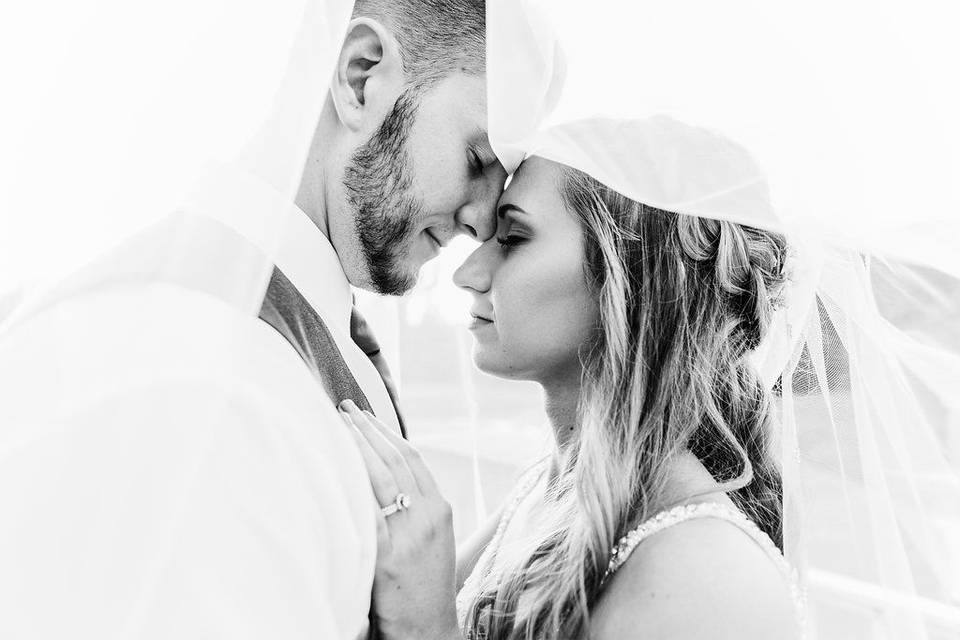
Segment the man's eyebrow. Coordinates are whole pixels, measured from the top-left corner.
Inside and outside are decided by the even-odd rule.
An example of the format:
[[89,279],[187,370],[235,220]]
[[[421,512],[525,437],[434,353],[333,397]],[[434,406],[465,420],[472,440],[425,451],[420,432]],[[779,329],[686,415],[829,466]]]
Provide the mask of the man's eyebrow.
[[528,216],[528,213],[520,207],[509,203],[507,203],[500,206],[497,213],[498,218],[503,218],[507,212],[511,211],[515,211]]

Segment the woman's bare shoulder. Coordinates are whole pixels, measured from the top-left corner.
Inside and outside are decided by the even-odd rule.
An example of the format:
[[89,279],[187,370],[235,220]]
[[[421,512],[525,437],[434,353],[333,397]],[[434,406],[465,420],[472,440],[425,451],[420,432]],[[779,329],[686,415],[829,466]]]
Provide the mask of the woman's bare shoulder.
[[794,637],[795,611],[788,579],[760,545],[734,524],[715,518],[696,518],[672,526],[643,541],[610,581],[594,610],[591,622],[592,637],[598,640],[654,637],[663,639],[708,637],[720,640],[728,638],[742,640]]

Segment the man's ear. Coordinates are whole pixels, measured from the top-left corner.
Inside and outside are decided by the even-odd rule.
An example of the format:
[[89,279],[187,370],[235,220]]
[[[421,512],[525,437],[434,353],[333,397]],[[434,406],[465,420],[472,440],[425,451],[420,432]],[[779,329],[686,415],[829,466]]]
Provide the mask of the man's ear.
[[403,70],[397,41],[382,24],[369,18],[362,17],[351,20],[338,60],[334,79],[331,88],[332,99],[339,119],[349,130],[356,131],[363,127],[364,119],[370,114],[385,110],[383,103],[389,99],[392,103],[403,84]]

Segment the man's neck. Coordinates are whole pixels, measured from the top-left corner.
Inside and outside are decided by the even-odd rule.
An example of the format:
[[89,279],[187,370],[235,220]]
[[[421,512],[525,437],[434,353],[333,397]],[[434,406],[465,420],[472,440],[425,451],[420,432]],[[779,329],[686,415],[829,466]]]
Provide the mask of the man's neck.
[[[329,239],[325,210],[323,203],[323,194],[318,181],[304,179],[301,183],[295,199],[295,203],[311,220],[325,236]],[[311,164],[308,160],[306,172],[310,170]]]
[[326,185],[325,165],[323,151],[328,145],[324,144],[325,117],[322,116],[313,137],[301,180],[295,199],[295,203],[311,220],[326,237],[330,238],[328,227],[325,183]]

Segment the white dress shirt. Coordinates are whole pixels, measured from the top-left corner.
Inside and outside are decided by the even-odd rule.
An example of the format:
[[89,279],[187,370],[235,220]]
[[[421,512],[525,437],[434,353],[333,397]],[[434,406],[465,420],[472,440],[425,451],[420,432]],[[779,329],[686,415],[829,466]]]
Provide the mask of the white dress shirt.
[[360,456],[321,385],[283,336],[256,316],[274,262],[323,317],[356,378],[379,415],[396,418],[375,368],[349,338],[350,289],[330,244],[303,213],[254,180],[223,168],[209,175],[185,207],[81,271],[23,300],[0,324],[0,638],[356,638],[366,626],[375,557],[375,504]]
[[[379,373],[368,357],[350,337],[350,321],[353,304],[352,291],[334,248],[326,237],[301,209],[281,196],[271,187],[249,175],[226,166],[212,166],[188,199],[184,208],[200,212],[225,224],[262,250],[279,268],[323,319],[331,333],[344,359],[379,418],[399,432],[399,425],[395,409]],[[282,212],[285,222],[280,230],[275,220],[265,219],[264,212]]]

